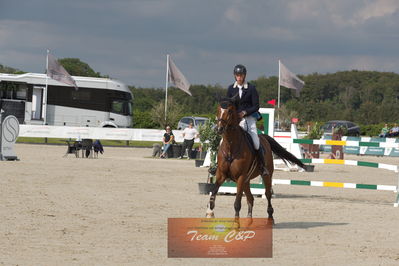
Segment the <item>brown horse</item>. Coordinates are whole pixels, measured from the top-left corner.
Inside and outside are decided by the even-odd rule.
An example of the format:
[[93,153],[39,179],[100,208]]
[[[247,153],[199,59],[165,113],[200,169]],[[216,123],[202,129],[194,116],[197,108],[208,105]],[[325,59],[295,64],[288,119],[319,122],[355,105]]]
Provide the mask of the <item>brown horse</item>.
[[[236,103],[230,99],[225,99],[220,102],[217,112],[217,123],[218,133],[222,135],[222,141],[219,148],[217,157],[218,163],[215,186],[211,194],[206,216],[210,218],[214,217],[215,198],[219,188],[224,182],[228,178],[237,183],[237,189],[236,198],[234,203],[235,217],[239,219],[239,214],[241,207],[241,201],[243,192],[245,193],[248,205],[248,217],[252,217],[252,213],[254,198],[250,189],[250,180],[260,175],[261,173],[258,160],[251,148],[244,131],[239,125],[240,120],[237,112]],[[286,150],[271,137],[267,135],[260,135],[260,144],[263,150],[265,162],[269,175],[262,176],[263,181],[265,188],[265,193],[268,203],[268,218],[273,219],[273,208],[271,203],[272,191],[272,177],[274,169],[273,158],[273,153],[285,161],[293,163],[305,169],[305,165],[297,158]]]

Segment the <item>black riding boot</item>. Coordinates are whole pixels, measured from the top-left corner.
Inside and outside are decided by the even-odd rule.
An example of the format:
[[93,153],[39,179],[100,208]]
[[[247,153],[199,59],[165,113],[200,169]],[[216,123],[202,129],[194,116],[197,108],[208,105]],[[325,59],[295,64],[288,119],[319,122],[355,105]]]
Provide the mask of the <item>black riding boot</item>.
[[258,150],[256,151],[257,153],[258,160],[260,164],[261,175],[263,176],[268,175],[270,174],[267,168],[266,168],[264,156],[263,150],[261,146],[260,146]]

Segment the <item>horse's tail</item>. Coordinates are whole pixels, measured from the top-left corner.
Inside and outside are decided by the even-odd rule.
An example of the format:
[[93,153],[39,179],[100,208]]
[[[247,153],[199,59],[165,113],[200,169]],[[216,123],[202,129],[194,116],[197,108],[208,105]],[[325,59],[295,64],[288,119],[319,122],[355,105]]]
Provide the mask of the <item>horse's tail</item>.
[[266,139],[269,143],[273,152],[285,162],[288,161],[297,165],[306,170],[306,166],[296,157],[291,153],[289,152],[284,148],[273,138],[268,135],[264,134],[262,136],[266,138]]

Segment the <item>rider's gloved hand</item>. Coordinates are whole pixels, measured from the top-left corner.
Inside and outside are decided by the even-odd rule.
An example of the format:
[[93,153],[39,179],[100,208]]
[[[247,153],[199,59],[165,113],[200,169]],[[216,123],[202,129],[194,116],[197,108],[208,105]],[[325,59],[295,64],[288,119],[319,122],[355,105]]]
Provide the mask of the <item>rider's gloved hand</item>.
[[239,114],[239,118],[241,119],[247,115],[245,114],[247,114],[245,110],[241,111]]

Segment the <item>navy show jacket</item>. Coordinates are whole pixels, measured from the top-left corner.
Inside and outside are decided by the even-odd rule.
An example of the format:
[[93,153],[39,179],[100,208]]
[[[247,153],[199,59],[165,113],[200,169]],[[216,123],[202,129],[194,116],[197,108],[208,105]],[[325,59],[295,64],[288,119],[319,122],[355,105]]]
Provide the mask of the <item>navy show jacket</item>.
[[[249,83],[247,83],[247,88],[242,87],[242,95],[240,99],[239,100],[238,108],[238,112],[245,110],[247,114],[246,113],[247,116],[251,115],[259,110],[259,96],[255,86]],[[235,96],[239,99],[239,90],[238,86],[234,87],[234,83],[228,87],[227,96],[227,97],[232,98]]]

